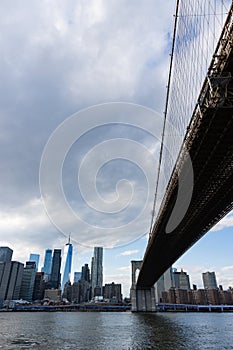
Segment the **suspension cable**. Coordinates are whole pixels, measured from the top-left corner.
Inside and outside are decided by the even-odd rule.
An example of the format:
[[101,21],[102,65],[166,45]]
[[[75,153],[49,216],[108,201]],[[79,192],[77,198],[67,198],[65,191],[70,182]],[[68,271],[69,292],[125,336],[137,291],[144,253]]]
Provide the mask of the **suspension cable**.
[[155,214],[155,210],[158,192],[158,188],[159,184],[160,174],[162,159],[164,140],[165,134],[165,130],[167,115],[168,107],[168,103],[170,91],[171,79],[172,71],[173,61],[175,46],[176,31],[178,18],[179,4],[179,0],[177,0],[176,5],[175,19],[174,26],[172,44],[172,48],[170,60],[170,65],[169,70],[168,81],[166,98],[164,115],[164,119],[162,133],[161,144],[159,158],[158,171],[158,175],[157,175],[155,192],[153,205],[151,221],[150,229],[149,234],[149,238],[151,237],[152,233],[153,226]]

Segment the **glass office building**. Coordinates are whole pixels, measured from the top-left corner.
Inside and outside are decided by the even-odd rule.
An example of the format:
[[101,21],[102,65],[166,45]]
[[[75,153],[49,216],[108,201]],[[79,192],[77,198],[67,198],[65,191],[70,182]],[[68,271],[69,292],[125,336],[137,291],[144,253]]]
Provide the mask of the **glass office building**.
[[63,264],[62,287],[62,292],[64,289],[64,287],[66,283],[70,281],[71,269],[72,262],[73,248],[72,244],[70,242],[70,238],[69,236],[69,240],[65,247],[63,261],[64,262]]
[[35,262],[36,264],[36,271],[38,271],[39,263],[40,255],[38,254],[31,253],[29,259],[30,262]]
[[52,262],[52,250],[50,249],[46,249],[45,254],[44,262],[44,266],[42,270],[45,273],[43,274],[49,275],[51,274]]

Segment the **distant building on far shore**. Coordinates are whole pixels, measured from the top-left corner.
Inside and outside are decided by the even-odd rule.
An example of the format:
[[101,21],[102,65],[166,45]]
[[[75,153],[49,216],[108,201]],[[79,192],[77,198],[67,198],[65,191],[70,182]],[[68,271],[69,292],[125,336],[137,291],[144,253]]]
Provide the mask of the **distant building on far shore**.
[[92,259],[91,272],[91,281],[92,293],[92,297],[99,296],[103,295],[102,294],[103,276],[103,247],[94,247],[94,255]]
[[217,284],[215,272],[204,272],[206,273],[202,273],[203,284],[205,289],[217,289]]
[[179,289],[190,290],[190,284],[189,275],[181,269],[181,272],[174,271],[173,273],[174,281],[174,287]]
[[49,275],[51,274],[52,262],[52,249],[46,249],[45,254],[44,261],[44,265],[42,269],[42,273],[43,271],[45,275]]
[[8,261],[6,262],[0,263],[0,277],[1,275],[0,282],[0,302],[6,300],[14,300],[19,299],[21,283],[22,282],[23,270],[24,266],[22,263],[15,261]]
[[44,297],[46,300],[46,298],[56,303],[61,301],[61,290],[59,289],[46,289],[44,293]]
[[8,247],[0,247],[0,263],[3,262],[3,263],[6,262],[10,262],[12,258],[13,250]]
[[23,271],[23,275],[22,280],[20,291],[20,299],[26,300],[30,302],[33,298],[33,293],[35,281],[36,273],[36,262],[32,261],[27,261]]
[[13,250],[8,247],[0,247],[0,308],[4,300],[14,300],[19,299],[20,290],[22,279],[23,273],[23,269],[24,265],[17,261],[11,261],[13,252]]
[[74,281],[73,282],[75,283],[79,281],[80,281],[82,274],[81,272],[74,272]]
[[73,250],[73,246],[70,242],[70,235],[69,238],[68,242],[65,247],[64,255],[63,260],[64,261],[62,271],[62,284],[61,288],[63,292],[64,288],[64,287],[67,282],[70,282],[70,278],[72,262]]
[[40,255],[38,254],[31,253],[29,259],[29,261],[37,263],[36,264],[36,271],[38,271],[39,265],[39,263]]
[[59,289],[60,287],[61,275],[60,271],[61,267],[61,249],[54,249],[52,263],[52,267],[50,276],[49,280],[46,285],[46,289]]
[[121,303],[122,301],[121,284],[116,284],[113,282],[109,284],[105,284],[105,285],[103,288],[103,295],[104,299],[108,299],[111,303]]

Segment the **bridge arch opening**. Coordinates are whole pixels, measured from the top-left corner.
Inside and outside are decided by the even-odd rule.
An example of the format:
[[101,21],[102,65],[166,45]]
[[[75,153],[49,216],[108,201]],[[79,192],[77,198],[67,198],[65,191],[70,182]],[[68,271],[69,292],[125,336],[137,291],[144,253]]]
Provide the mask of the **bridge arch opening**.
[[132,286],[135,286],[137,282],[138,277],[142,264],[142,260],[138,261],[134,260],[135,261],[131,261],[131,265],[132,279]]
[[138,267],[135,272],[135,276],[136,282],[137,284],[137,280],[139,275],[140,270]]

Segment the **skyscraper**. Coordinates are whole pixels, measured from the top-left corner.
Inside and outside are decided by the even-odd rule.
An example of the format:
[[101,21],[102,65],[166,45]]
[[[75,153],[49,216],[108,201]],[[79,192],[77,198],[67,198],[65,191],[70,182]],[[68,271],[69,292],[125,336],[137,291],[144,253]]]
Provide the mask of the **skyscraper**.
[[90,274],[90,270],[87,263],[86,265],[82,266],[81,278],[78,282],[74,284],[74,286],[77,285],[75,284],[79,285],[79,294],[78,299],[77,297],[78,302],[85,302],[90,300],[91,298],[91,291]]
[[171,266],[170,268],[165,271],[164,273],[155,284],[154,286],[155,292],[155,297],[156,303],[158,303],[162,301],[162,294],[164,291],[168,291],[171,287],[174,287],[173,272],[173,270]]
[[61,263],[61,249],[54,249],[52,262],[52,266],[50,279],[48,283],[48,288],[52,288],[57,289],[60,287],[60,281],[61,277],[60,273]]
[[20,288],[23,274],[23,264],[19,262],[15,261],[8,261],[4,263],[0,263],[0,303],[2,299],[3,300],[14,300],[19,299]]
[[74,272],[74,283],[78,283],[76,282],[80,281],[82,274],[81,272]]
[[34,286],[36,274],[36,262],[34,261],[27,261],[26,264],[25,269],[24,267],[22,281],[20,291],[20,298],[24,299],[22,300],[32,301]]
[[8,247],[0,247],[0,262],[7,262],[11,261],[13,252],[13,250]]
[[63,260],[64,261],[63,268],[62,286],[62,292],[64,289],[64,287],[67,282],[70,282],[70,278],[72,261],[73,247],[71,243],[70,242],[70,235],[69,238],[68,242],[65,247],[64,255]]
[[103,274],[103,247],[94,247],[94,255],[92,261],[92,265],[91,269],[92,273],[91,279],[92,293],[92,297],[97,296],[102,294]]
[[180,276],[180,289],[190,290],[190,282],[189,275],[181,269]]
[[44,297],[45,285],[44,276],[44,272],[37,272],[36,274],[34,286],[33,293],[33,300],[42,300]]
[[3,300],[8,300],[19,299],[19,295],[22,278],[23,272],[23,264],[19,262],[15,261],[11,261],[13,250],[8,247],[0,247],[0,306]]
[[187,290],[190,290],[190,284],[189,275],[181,269],[181,272],[177,272],[177,270],[174,270],[173,274],[174,280],[174,284],[175,288]]
[[84,264],[86,265],[82,266],[81,279],[83,281],[91,282],[90,281],[90,270],[88,266],[88,264]]
[[164,272],[164,290],[167,291],[172,287],[174,287],[173,270],[172,266]]
[[38,254],[31,253],[29,259],[30,262],[35,262],[36,264],[36,271],[38,271],[39,263],[40,255]]
[[206,273],[202,273],[203,284],[205,289],[217,289],[217,284],[215,272],[204,272]]
[[43,270],[44,274],[49,275],[51,274],[52,260],[52,250],[50,249],[46,249],[45,253],[44,264]]

